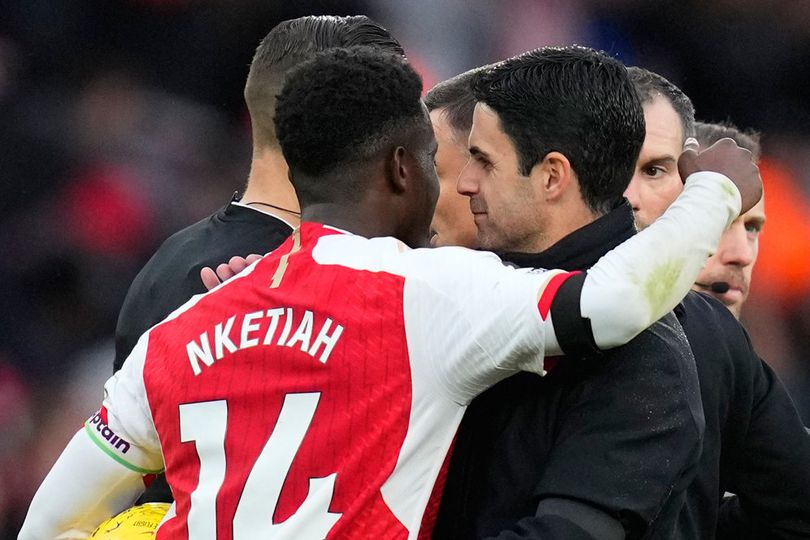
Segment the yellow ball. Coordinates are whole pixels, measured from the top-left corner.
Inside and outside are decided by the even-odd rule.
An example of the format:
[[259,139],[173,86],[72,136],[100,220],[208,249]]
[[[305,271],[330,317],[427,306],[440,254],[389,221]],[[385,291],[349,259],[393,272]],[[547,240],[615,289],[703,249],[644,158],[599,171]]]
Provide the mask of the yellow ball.
[[169,509],[170,503],[147,503],[142,505],[130,508],[100,524],[90,536],[89,540],[146,540],[154,538],[157,527]]

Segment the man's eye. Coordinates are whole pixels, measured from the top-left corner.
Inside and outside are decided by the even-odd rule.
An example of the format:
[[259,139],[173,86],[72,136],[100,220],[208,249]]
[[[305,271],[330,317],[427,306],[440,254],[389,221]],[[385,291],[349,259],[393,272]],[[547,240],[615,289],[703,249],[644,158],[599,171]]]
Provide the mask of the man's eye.
[[489,170],[492,168],[492,164],[487,160],[479,156],[475,156],[475,161],[485,170]]
[[651,166],[643,169],[642,173],[643,172],[646,176],[656,178],[663,175],[666,171],[662,167],[658,166]]
[[746,231],[751,234],[757,235],[761,232],[762,226],[761,224],[754,222],[750,222],[752,223],[746,223],[745,226]]

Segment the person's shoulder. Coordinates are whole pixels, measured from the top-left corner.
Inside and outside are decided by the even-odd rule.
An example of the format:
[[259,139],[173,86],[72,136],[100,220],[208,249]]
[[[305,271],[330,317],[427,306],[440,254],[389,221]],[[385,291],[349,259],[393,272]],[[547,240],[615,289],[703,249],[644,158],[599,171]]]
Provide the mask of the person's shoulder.
[[749,353],[752,347],[750,340],[743,326],[725,305],[711,295],[694,291],[690,291],[681,304],[678,312],[679,318],[690,341],[696,347],[702,340],[714,345],[712,349],[715,355],[724,350],[735,357],[742,353]]
[[320,237],[312,255],[316,261],[323,264],[340,264],[359,269],[377,271],[384,271],[414,279],[430,279],[449,273],[458,277],[461,270],[473,272],[495,265],[499,268],[504,268],[501,261],[495,254],[458,247],[426,248],[413,249],[394,237],[382,237],[368,238],[358,235],[345,234]]
[[638,359],[663,358],[676,358],[692,361],[690,346],[683,328],[674,314],[670,312],[643,331],[625,345],[605,352],[609,355]]
[[220,212],[216,212],[174,233],[164,240],[144,267],[144,269],[160,265],[162,263],[173,259],[179,256],[186,259],[194,253],[188,249],[192,249],[197,245],[203,244],[206,240],[208,235],[207,231],[211,228],[213,221],[217,219]]
[[691,318],[693,321],[702,325],[711,324],[726,330],[734,330],[739,327],[739,323],[732,313],[724,304],[714,297],[708,294],[696,291],[689,291],[676,312],[682,321],[687,321]]
[[[479,265],[489,266],[495,264],[502,268],[503,264],[501,259],[492,252],[486,251],[475,250],[462,247],[449,247],[427,248],[415,249],[411,250],[405,254],[406,258],[416,261],[435,264],[441,264],[446,266]],[[470,270],[475,270],[473,266]]]

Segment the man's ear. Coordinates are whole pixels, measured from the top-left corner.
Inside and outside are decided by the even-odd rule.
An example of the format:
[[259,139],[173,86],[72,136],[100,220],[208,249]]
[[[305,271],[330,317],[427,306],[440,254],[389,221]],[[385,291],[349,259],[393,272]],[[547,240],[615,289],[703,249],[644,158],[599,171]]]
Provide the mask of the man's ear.
[[541,174],[542,190],[542,194],[546,200],[556,200],[563,196],[571,187],[576,180],[570,162],[566,156],[559,152],[553,151],[548,153],[538,165],[537,165],[531,174]]
[[409,153],[403,146],[396,146],[390,153],[386,168],[386,177],[390,187],[394,193],[403,193],[407,187],[410,172],[409,161]]

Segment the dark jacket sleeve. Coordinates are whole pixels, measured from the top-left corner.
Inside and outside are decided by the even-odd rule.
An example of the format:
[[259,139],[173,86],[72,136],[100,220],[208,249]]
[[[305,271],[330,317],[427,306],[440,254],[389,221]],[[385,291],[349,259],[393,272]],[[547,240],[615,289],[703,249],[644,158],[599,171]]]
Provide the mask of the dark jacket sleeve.
[[[674,317],[668,316],[665,322],[659,322],[629,343],[598,360],[597,367],[573,387],[558,421],[554,444],[534,493],[538,511],[500,534],[497,538],[605,538],[618,522],[628,539],[648,536],[667,537],[671,534],[688,486],[695,473],[704,425],[696,369],[686,338]],[[584,520],[585,512],[547,511],[548,501],[571,501],[593,510],[594,520]]]
[[757,356],[744,329],[736,324],[738,347],[736,353],[750,363],[751,407],[750,422],[740,444],[733,448],[725,448],[721,475],[723,489],[735,493],[738,497],[725,500],[719,513],[718,538],[723,539],[781,539],[810,538],[810,438],[785,387],[770,367]]

